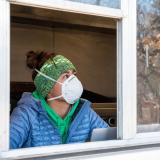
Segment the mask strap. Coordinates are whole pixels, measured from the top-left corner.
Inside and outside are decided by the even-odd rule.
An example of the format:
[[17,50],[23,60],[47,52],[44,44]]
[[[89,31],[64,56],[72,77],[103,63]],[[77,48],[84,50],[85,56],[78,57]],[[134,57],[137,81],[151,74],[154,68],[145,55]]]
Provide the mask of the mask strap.
[[44,77],[54,82],[56,82],[60,84],[64,84],[62,83],[57,81],[43,73],[36,69],[35,70],[35,71]]
[[64,96],[61,95],[59,96],[47,99],[47,101],[50,101],[58,99]]

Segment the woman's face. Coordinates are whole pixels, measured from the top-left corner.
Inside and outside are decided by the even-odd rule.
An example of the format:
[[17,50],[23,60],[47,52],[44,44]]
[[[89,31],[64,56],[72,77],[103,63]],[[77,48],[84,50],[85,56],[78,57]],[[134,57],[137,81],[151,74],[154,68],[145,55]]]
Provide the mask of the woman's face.
[[[62,95],[61,90],[62,85],[58,83],[56,83],[48,95],[47,99],[48,98],[56,97]],[[68,78],[72,75],[74,75],[72,74],[76,75],[76,71],[73,70],[69,70],[67,71],[62,74],[61,75],[57,81],[61,83],[62,83]],[[65,100],[62,98],[58,99],[61,100]]]

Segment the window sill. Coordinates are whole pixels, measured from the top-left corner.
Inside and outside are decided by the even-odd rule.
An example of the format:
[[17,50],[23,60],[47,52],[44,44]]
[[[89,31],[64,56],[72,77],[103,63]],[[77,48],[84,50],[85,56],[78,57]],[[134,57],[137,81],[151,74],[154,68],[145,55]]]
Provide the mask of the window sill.
[[0,158],[7,159],[17,159],[42,157],[51,156],[57,156],[55,157],[61,156],[65,154],[65,155],[78,154],[79,156],[80,152],[82,154],[88,153],[86,154],[94,154],[92,153],[96,151],[96,153],[101,152],[110,152],[114,150],[123,150],[121,149],[127,150],[128,148],[141,147],[149,147],[150,145],[155,146],[160,146],[160,136],[159,138],[155,137],[145,138],[138,138],[137,136],[137,138],[125,140],[116,140],[104,141],[94,142],[90,142],[75,144],[56,145],[52,146],[37,147],[18,149],[16,149],[5,152],[3,152],[0,154]]

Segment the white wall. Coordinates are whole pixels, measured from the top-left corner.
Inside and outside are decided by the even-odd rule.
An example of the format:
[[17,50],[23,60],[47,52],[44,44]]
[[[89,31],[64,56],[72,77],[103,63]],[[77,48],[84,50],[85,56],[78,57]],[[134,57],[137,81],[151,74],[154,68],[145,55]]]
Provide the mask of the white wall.
[[32,26],[13,25],[11,32],[11,81],[31,81],[31,75],[30,70],[26,68],[25,63],[25,55],[27,51],[32,50],[38,50],[53,51],[62,54],[68,58],[77,66],[79,74],[78,75],[86,89],[94,92],[102,94],[108,96],[116,96],[116,39],[115,35],[103,33],[85,31],[81,31],[68,29],[56,29],[52,30],[47,28],[36,28]]

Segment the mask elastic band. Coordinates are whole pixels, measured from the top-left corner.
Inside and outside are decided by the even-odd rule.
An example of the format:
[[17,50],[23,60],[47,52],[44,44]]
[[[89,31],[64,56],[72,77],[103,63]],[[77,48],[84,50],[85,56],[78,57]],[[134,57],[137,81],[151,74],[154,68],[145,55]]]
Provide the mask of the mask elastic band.
[[63,95],[59,96],[47,99],[47,101],[50,101],[58,99],[64,96],[61,96]]
[[44,77],[54,82],[56,82],[60,84],[64,84],[62,83],[57,81],[43,73],[36,69],[35,70],[35,71]]

